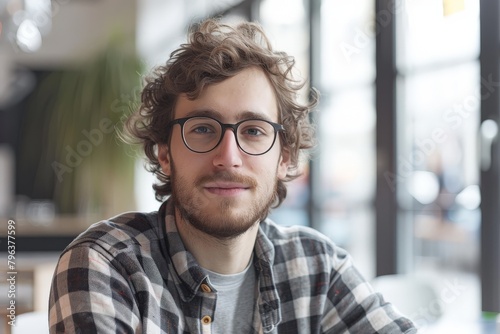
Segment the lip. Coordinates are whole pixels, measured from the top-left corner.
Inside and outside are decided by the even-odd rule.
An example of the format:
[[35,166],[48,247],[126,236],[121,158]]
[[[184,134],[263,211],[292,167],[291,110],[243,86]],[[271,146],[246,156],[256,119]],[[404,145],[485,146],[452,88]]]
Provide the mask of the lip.
[[217,182],[210,182],[204,185],[204,189],[206,189],[209,193],[221,196],[235,196],[240,194],[251,188],[247,185],[242,183],[232,182],[219,181]]

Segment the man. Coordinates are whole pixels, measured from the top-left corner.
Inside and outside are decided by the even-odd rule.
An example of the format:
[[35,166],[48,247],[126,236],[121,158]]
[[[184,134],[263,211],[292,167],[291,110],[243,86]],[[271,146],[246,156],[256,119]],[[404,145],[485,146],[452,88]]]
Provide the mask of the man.
[[154,185],[157,199],[164,201],[157,213],[126,213],[94,225],[76,239],[62,254],[53,281],[50,297],[50,333],[385,333],[415,333],[413,324],[373,291],[353,266],[349,255],[314,230],[301,227],[283,228],[266,218],[272,206],[278,206],[286,195],[285,182],[296,177],[301,153],[312,146],[313,131],[307,116],[318,100],[313,91],[311,103],[301,106],[296,97],[303,84],[292,78],[294,60],[283,53],[273,51],[263,31],[255,24],[245,23],[232,27],[208,19],[191,32],[189,42],[175,51],[165,66],[159,67],[148,81],[143,92],[141,108],[126,121],[128,136],[143,145],[150,167],[161,182]]

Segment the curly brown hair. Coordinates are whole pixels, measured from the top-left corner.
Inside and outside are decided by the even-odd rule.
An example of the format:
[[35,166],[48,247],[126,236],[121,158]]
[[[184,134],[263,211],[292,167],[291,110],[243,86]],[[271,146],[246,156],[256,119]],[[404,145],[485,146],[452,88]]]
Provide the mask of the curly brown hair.
[[157,155],[158,145],[168,144],[171,132],[167,124],[174,118],[174,109],[179,94],[186,94],[189,99],[196,99],[206,86],[217,83],[234,76],[244,69],[251,67],[260,67],[269,79],[276,93],[278,105],[278,122],[284,126],[285,132],[280,134],[282,149],[288,151],[290,156],[290,164],[285,180],[278,180],[277,191],[275,195],[275,207],[279,206],[286,196],[287,190],[284,182],[294,179],[300,175],[298,168],[301,152],[314,147],[314,128],[310,122],[308,115],[317,104],[319,95],[315,89],[310,90],[309,101],[305,104],[298,103],[299,92],[307,82],[294,79],[292,72],[295,66],[295,59],[283,52],[275,51],[261,26],[255,23],[247,22],[231,25],[225,24],[215,19],[208,19],[191,27],[188,42],[173,52],[166,65],[157,67],[150,77],[146,78],[146,84],[142,92],[140,108],[128,117],[125,123],[124,136],[128,143],[142,144],[147,160],[147,169],[155,174],[161,183],[153,185],[157,200],[162,201],[172,192],[170,176],[163,173]]

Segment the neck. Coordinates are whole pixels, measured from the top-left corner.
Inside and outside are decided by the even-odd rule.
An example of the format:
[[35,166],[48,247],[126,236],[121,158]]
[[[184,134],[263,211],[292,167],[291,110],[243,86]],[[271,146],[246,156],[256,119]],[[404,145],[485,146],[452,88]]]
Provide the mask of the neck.
[[220,274],[234,274],[242,272],[248,266],[254,247],[259,225],[257,221],[249,230],[237,237],[229,239],[220,239],[209,235],[195,228],[183,219],[176,209],[175,215],[177,228],[186,248],[195,258],[201,267]]

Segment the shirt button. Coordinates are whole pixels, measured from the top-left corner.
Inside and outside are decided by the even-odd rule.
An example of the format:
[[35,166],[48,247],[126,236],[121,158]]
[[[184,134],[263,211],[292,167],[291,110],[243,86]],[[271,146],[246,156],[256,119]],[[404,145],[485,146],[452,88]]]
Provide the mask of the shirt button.
[[204,316],[201,320],[204,325],[207,325],[211,323],[212,321],[211,317],[207,315],[208,316]]
[[206,284],[205,283],[201,284],[201,290],[206,293],[208,293],[212,291],[210,287]]

